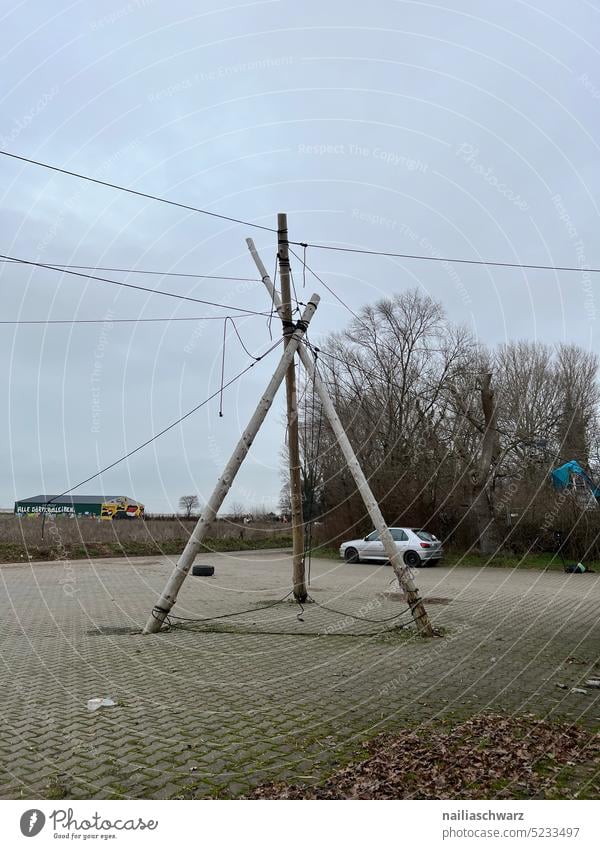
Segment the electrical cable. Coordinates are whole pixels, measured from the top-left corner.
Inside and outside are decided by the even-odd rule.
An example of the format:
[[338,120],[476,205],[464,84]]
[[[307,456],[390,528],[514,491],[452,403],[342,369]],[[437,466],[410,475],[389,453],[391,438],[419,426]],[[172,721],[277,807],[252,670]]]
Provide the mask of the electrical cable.
[[[167,614],[169,618],[184,622],[190,622],[201,623],[215,621],[221,619],[228,618],[269,609],[283,603],[293,593],[290,591],[281,598],[264,606],[253,607],[239,611],[230,612],[210,617],[200,617],[196,618],[182,617],[171,613]],[[153,613],[158,609],[155,606]],[[159,608],[159,612],[162,612]]]
[[[317,353],[330,358],[344,365],[350,369],[354,369],[364,375],[382,380],[381,376],[372,371],[367,370],[353,362],[351,363],[344,359],[330,353],[322,348],[319,348],[312,345],[306,340],[305,345],[315,354]],[[395,384],[390,384],[393,386],[398,386]]]
[[364,321],[353,311],[350,306],[341,299],[335,292],[303,259],[290,248],[289,250],[298,261],[302,263],[304,269],[308,270],[313,276],[338,302],[360,322],[364,324]]
[[306,259],[307,245],[303,243],[303,258],[302,262],[303,266],[303,289],[305,289],[306,285]]
[[[59,325],[90,324],[143,323],[154,322],[199,321],[211,321],[228,319],[233,320],[231,316],[218,316],[170,317],[116,319],[111,318],[91,319],[49,319],[27,320],[0,320],[0,325],[11,325],[15,326],[24,325]],[[254,316],[253,313],[246,317]],[[260,314],[261,318],[265,314]]]
[[[308,270],[318,282],[320,282],[332,295],[353,317],[358,323],[362,325],[369,334],[373,336],[374,330],[364,320],[364,319],[351,308],[311,267],[307,265],[305,259],[301,259],[290,247],[290,251],[303,265],[304,269]],[[397,351],[386,343],[380,341],[381,345],[394,356],[397,356]],[[305,257],[306,255],[306,244],[302,243],[305,249]],[[300,305],[302,302],[298,302]]]
[[[327,611],[343,617],[347,617],[372,624],[380,624],[392,621],[398,618],[408,612],[412,612],[413,608],[423,601],[419,599],[399,612],[389,617],[385,617],[380,619],[374,619],[343,611],[338,610],[327,605],[321,603],[309,595],[308,599],[319,607]],[[415,621],[423,615],[421,614],[411,621]],[[406,627],[412,623],[408,623],[400,627]]]
[[234,319],[230,316],[225,317],[225,321],[229,320],[234,329],[239,342],[245,353],[250,357],[255,360],[259,359],[249,351],[244,342],[235,323]]
[[[66,490],[48,500],[45,504],[51,504],[57,500],[70,493],[126,460],[148,445],[155,441],[166,433],[171,430],[207,404],[213,399],[218,396],[221,390],[219,389],[174,421],[145,441],[121,457],[105,467]],[[237,381],[252,368],[262,359],[272,352],[282,341],[281,339],[276,342],[266,351],[226,383],[223,388],[227,388]]]
[[348,248],[314,243],[297,242],[293,241],[289,243],[302,247],[309,247],[324,250],[368,255],[417,260],[486,266],[538,270],[560,271],[586,273],[600,273],[600,268],[564,266],[557,266],[540,264],[468,259],[407,254],[388,251],[380,251],[369,249]]
[[223,418],[223,392],[224,376],[225,364],[226,342],[227,319],[225,319],[223,326],[222,354],[221,367],[220,387],[219,404],[219,410],[218,412],[219,418]]
[[275,266],[273,278],[273,290],[271,298],[270,310],[269,317],[267,324],[270,339],[272,340],[272,329],[271,327],[274,313],[275,295],[275,290],[278,271],[279,265],[279,256],[280,255],[276,254],[275,262]]
[[[417,255],[381,250],[342,247],[309,242],[292,241],[288,243],[304,248],[311,247],[315,249],[394,258],[497,267],[587,273],[600,273],[600,268],[580,267],[484,260]],[[278,233],[278,229],[185,204],[155,195],[136,190],[36,160],[0,149],[0,155],[58,173],[70,176],[136,196],[156,201],[189,211],[273,233]]]
[[78,178],[88,182],[118,190],[132,195],[160,202],[189,211],[199,213],[222,220],[244,225],[265,231],[277,233],[277,229],[229,216],[213,212],[200,208],[174,201],[155,195],[128,188],[56,166],[6,151],[0,150],[1,155],[58,173]]
[[229,316],[224,317],[223,333],[222,352],[221,375],[220,393],[219,416],[221,419],[223,416],[223,396],[225,365],[226,337],[227,321],[230,321],[233,327],[241,346],[246,354],[257,362],[260,358],[251,353],[246,346],[238,330],[234,320]]
[[[319,405],[319,422],[315,447],[315,419],[316,397],[315,380],[312,379],[312,407],[311,414],[309,463],[305,463],[306,467],[310,469],[310,484],[307,508],[308,512],[308,523],[305,538],[304,560],[307,564],[307,585],[310,586],[312,559],[312,543],[314,519],[313,515],[315,499],[316,482],[315,478],[318,458],[320,454],[320,444],[323,418],[321,405]],[[314,358],[315,372],[318,376],[318,349],[311,348]],[[304,440],[305,450],[308,443],[306,432],[308,418],[305,414],[305,436]]]
[[233,310],[242,314],[253,315],[269,315],[265,312],[260,312],[189,296],[181,295],[176,293],[152,289],[136,284],[128,283],[94,275],[53,266],[49,264],[32,261],[0,254],[0,261],[6,260],[18,263],[23,265],[36,267],[93,280],[126,288],[148,292],[152,294],[160,295],[210,306]]
[[[165,277],[173,277],[229,281],[238,282],[263,282],[258,278],[238,277],[219,275],[212,275],[192,273],[162,271],[113,267],[108,267],[88,265],[77,265],[54,262],[49,262],[48,265],[57,268],[64,269],[85,270],[105,272],[116,272],[120,273],[149,275]],[[16,260],[5,260],[5,262],[19,262]]]
[[[184,629],[188,623],[200,625],[220,620],[267,610],[283,603],[292,595],[292,590],[280,599],[265,605],[208,617],[183,617],[164,610],[155,605],[151,612],[152,616],[163,623],[167,624],[166,631],[179,627]],[[319,603],[309,595],[310,600],[323,610],[360,621],[368,622],[372,624],[382,624],[397,619],[402,615],[412,609],[411,606],[389,618],[374,620],[339,611]],[[407,629],[424,615],[420,614],[409,622],[398,624],[391,628],[378,629],[367,633],[355,634],[345,634],[345,636],[379,636],[399,628]],[[301,609],[296,615],[297,621],[304,622],[303,616],[306,610],[301,603],[296,602]],[[164,618],[157,615],[159,613],[163,614]]]
[[292,297],[296,304],[295,311],[300,313],[300,302],[297,296],[297,294],[293,272],[292,266],[290,262],[289,266],[290,282],[291,280]]

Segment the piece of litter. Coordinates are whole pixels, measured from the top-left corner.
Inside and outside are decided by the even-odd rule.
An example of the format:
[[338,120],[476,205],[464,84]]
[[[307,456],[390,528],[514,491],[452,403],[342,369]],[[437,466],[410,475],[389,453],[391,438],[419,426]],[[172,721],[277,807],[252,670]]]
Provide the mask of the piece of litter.
[[93,712],[103,707],[111,707],[116,706],[117,703],[111,698],[93,698],[87,701],[87,709],[92,712]]
[[600,679],[590,679],[585,681],[585,686],[588,687],[600,689]]
[[574,687],[570,689],[571,694],[572,693],[583,694],[588,694],[588,691],[582,688]]
[[556,686],[560,688],[565,690],[568,689],[568,685],[567,685],[563,683],[556,683]]

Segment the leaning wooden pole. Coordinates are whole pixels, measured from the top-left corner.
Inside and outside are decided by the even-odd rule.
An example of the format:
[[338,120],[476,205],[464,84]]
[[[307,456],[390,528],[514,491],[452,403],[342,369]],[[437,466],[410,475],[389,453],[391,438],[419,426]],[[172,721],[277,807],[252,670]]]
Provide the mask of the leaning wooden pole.
[[[291,362],[286,375],[287,422],[289,477],[292,529],[293,553],[292,575],[294,598],[303,604],[307,598],[304,552],[304,526],[299,438],[299,430],[295,362]],[[282,320],[284,341],[287,346],[293,326],[292,313],[287,215],[279,212],[277,221],[278,229],[278,257],[281,286],[281,308],[279,312]]]
[[303,313],[302,318],[298,321],[274,373],[246,429],[239,440],[184,549],[177,562],[157,603],[152,610],[144,628],[143,634],[155,633],[159,630],[176,601],[178,593],[190,569],[211,524],[214,520],[271,406],[277,391],[283,380],[300,342],[320,301],[318,294],[313,294]]
[[[311,356],[305,346],[300,345],[298,351],[301,360],[313,382],[323,408],[372,521],[379,534],[386,553],[397,577],[399,585],[406,595],[418,632],[423,636],[433,636],[433,629],[415,583],[413,573],[410,567],[403,563],[392,536],[340,420],[326,386],[318,374]],[[264,283],[278,311],[281,309],[281,300],[260,257],[257,252],[253,240],[248,238],[246,242]]]

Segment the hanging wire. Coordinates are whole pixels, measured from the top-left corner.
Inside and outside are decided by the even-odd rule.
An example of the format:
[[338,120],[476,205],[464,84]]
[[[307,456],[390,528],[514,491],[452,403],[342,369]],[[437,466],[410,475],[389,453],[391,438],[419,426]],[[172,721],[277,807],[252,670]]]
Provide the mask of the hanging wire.
[[[143,442],[116,460],[105,466],[58,495],[53,496],[45,502],[46,506],[53,503],[120,464],[180,424],[220,394],[218,389],[201,402]],[[283,340],[279,340],[264,352],[261,356],[253,358],[252,362],[224,384],[223,388],[226,389],[240,379],[261,360],[271,353]],[[43,515],[42,532],[43,536],[45,513]]]
[[247,355],[256,362],[260,359],[249,351],[242,338],[233,318],[229,316],[224,317],[223,330],[222,353],[221,369],[220,390],[219,396],[220,400],[219,407],[219,417],[223,418],[223,392],[225,376],[225,357],[226,349],[227,327],[227,322],[229,321],[233,327],[233,328],[242,348]]
[[[323,416],[322,408],[319,404],[319,416],[317,433],[315,439],[315,422],[316,400],[315,378],[312,383],[310,441],[309,462],[306,466],[310,477],[309,498],[307,506],[309,517],[305,542],[305,558],[307,558],[307,580],[310,587],[312,556],[313,530],[314,519],[313,514],[315,502],[317,460],[320,454],[320,446]],[[315,374],[318,378],[318,350],[311,346],[314,356]],[[307,443],[306,430],[307,417],[305,417],[305,452]]]
[[154,289],[138,284],[131,283],[73,270],[63,267],[57,267],[49,264],[2,254],[0,254],[0,262],[9,261],[23,266],[47,270],[79,278],[87,279],[132,290],[141,291],[156,295],[225,309],[225,310],[238,312],[245,315],[265,315],[266,313],[204,299],[194,297],[160,289]]
[[306,286],[306,266],[307,250],[308,246],[306,243],[302,243],[303,251],[303,258],[302,262],[303,270],[303,288],[307,287]]
[[226,341],[227,318],[225,319],[223,325],[222,355],[221,368],[220,393],[219,398],[219,417],[223,418],[223,395],[224,375],[225,363]]
[[275,268],[273,278],[273,290],[271,298],[270,312],[267,324],[270,340],[271,342],[273,338],[272,333],[272,326],[271,328],[275,307],[275,290],[278,272],[279,264],[279,256],[277,252],[275,260]]
[[230,316],[226,316],[226,321],[229,320],[234,330],[242,348],[247,355],[256,361],[258,358],[249,351],[242,338],[236,324],[234,319]]
[[301,302],[299,300],[297,294],[293,272],[292,267],[290,263],[290,277],[293,296],[293,301],[294,299],[296,305],[292,312],[295,313],[301,313],[300,306]]

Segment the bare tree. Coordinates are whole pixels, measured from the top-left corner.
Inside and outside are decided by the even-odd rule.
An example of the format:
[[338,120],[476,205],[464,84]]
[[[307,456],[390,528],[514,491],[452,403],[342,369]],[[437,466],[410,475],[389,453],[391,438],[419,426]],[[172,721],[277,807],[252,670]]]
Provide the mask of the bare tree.
[[187,520],[192,517],[193,512],[199,508],[199,499],[197,495],[186,495],[179,498],[179,508]]
[[597,355],[573,345],[560,345],[557,349],[558,375],[563,397],[563,412],[560,428],[560,453],[567,460],[576,459],[585,467],[589,466],[589,457],[593,433],[597,428],[600,396],[597,381],[599,363]]
[[235,501],[231,503],[229,510],[230,516],[235,520],[241,519],[245,515],[244,505],[240,502]]
[[[518,530],[529,545],[536,537],[535,522],[540,525],[553,498],[549,473],[559,462],[577,458],[592,474],[595,461],[600,469],[598,360],[593,354],[571,345],[548,346],[537,342],[515,341],[492,350],[475,343],[470,332],[447,321],[441,305],[415,289],[362,308],[346,331],[330,336],[321,346],[318,365],[351,441],[389,524],[428,524],[435,532],[466,545],[477,544],[481,553],[490,553],[514,538],[513,516],[529,515],[531,532],[527,540],[522,523]],[[318,493],[319,512],[325,519],[328,538],[362,532],[370,523],[326,421],[319,425],[318,407],[314,412],[309,388],[300,407],[303,466],[307,489]]]
[[[441,484],[449,469],[444,419],[449,403],[443,388],[465,367],[474,344],[468,331],[448,325],[440,304],[415,289],[363,309],[346,333],[333,336],[324,350],[325,375],[340,415],[389,521],[418,521],[417,515],[434,512]],[[338,484],[338,498],[349,504],[353,501],[353,485],[334,452],[331,461],[333,478]],[[326,491],[325,502],[331,502]]]

